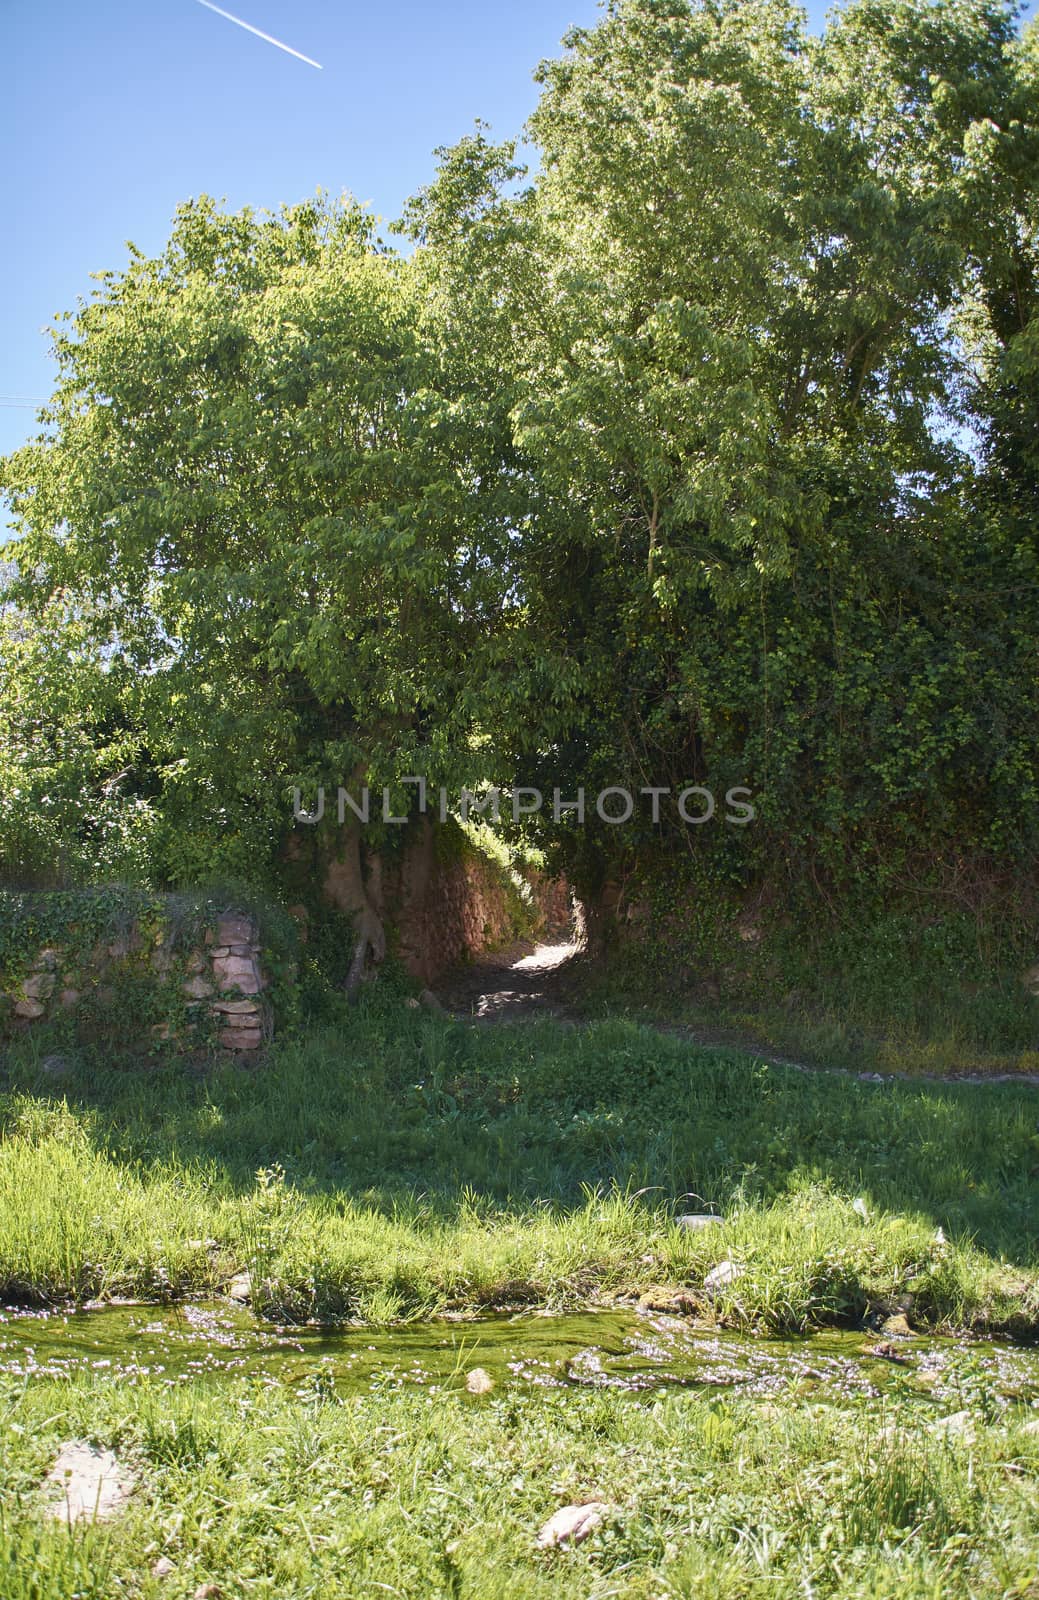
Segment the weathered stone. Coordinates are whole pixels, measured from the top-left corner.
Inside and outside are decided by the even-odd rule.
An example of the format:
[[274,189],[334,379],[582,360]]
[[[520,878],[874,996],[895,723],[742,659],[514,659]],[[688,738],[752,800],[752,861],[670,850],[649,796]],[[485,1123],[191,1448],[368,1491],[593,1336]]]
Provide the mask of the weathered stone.
[[252,957],[247,956],[229,955],[222,957],[214,957],[213,968],[218,977],[229,980],[256,977],[256,965]]
[[[45,1481],[55,1498],[47,1508],[49,1516],[73,1523],[82,1519],[105,1520],[121,1511],[129,1499],[134,1483],[132,1476],[110,1451],[100,1449],[86,1442],[80,1441],[63,1446]],[[61,1493],[60,1499],[55,1496],[59,1489]]]
[[80,991],[71,987],[62,989],[58,995],[58,1002],[64,1009],[70,1009],[76,1005],[80,998]]
[[232,951],[230,946],[226,944],[221,944],[213,947],[211,954],[214,959],[221,958],[225,958],[231,955]]
[[724,1218],[715,1214],[684,1214],[676,1217],[675,1222],[679,1229],[689,1232],[697,1232],[718,1225],[724,1226]]
[[638,1303],[641,1309],[658,1311],[673,1315],[693,1315],[701,1308],[693,1292],[682,1289],[675,1290],[664,1286],[648,1288],[640,1294]]
[[247,1270],[235,1275],[228,1285],[227,1290],[228,1297],[241,1303],[247,1303],[251,1294],[251,1275]]
[[151,1575],[155,1578],[162,1579],[172,1574],[175,1569],[175,1565],[169,1557],[161,1556],[153,1564],[151,1570]]
[[477,1367],[470,1370],[466,1376],[466,1390],[471,1394],[480,1395],[490,1392],[495,1386],[493,1377],[484,1369]]
[[231,973],[216,971],[214,975],[220,988],[234,992],[240,995],[256,995],[260,993],[262,988],[262,983],[256,972],[250,966],[248,970]]
[[565,1506],[556,1511],[539,1532],[536,1542],[538,1548],[547,1549],[579,1543],[589,1536],[603,1520],[610,1508],[604,1502],[592,1501],[585,1504]]
[[198,1000],[211,996],[214,992],[213,985],[197,973],[182,984],[182,991],[186,997]]
[[191,952],[186,961],[185,966],[185,970],[190,974],[196,974],[205,970],[208,964],[206,956],[201,952],[196,950]]
[[262,1014],[258,1001],[247,999],[242,1000],[215,1000],[211,1008],[213,1011],[223,1013],[229,1016],[241,1017],[252,1016],[258,1017]]
[[238,943],[248,944],[254,938],[254,928],[250,918],[238,915],[226,915],[218,918],[216,930],[217,943],[224,945],[230,945]]
[[706,1276],[704,1282],[704,1288],[711,1293],[728,1287],[743,1275],[745,1270],[744,1266],[730,1260],[725,1260],[714,1267]]
[[26,1020],[34,1020],[44,1015],[46,1008],[42,1002],[31,998],[18,1000],[14,1007],[15,1015]]
[[70,1077],[74,1070],[74,1066],[70,1059],[60,1054],[50,1054],[43,1058],[40,1064],[40,1073],[54,1080],[64,1079]]
[[39,951],[34,962],[34,967],[38,970],[54,971],[63,952],[57,947],[45,947]]
[[258,1048],[262,1042],[262,1030],[258,1028],[241,1028],[229,1027],[221,1030],[219,1036],[219,1042],[226,1049],[237,1052],[245,1052]]
[[975,1425],[972,1414],[967,1410],[962,1410],[938,1419],[928,1425],[929,1432],[949,1437],[957,1437],[968,1441],[974,1437]]
[[24,980],[22,987],[23,997],[29,999],[47,999],[53,994],[56,984],[56,978],[53,972],[47,971],[36,973]]

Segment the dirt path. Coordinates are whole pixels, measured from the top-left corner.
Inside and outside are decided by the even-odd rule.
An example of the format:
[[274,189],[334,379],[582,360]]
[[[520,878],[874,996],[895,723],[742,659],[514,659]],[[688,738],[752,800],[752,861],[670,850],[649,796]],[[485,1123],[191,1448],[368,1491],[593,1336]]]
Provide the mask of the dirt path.
[[438,985],[438,997],[449,1012],[461,1018],[484,1021],[515,1021],[547,1016],[558,1020],[577,1021],[567,1007],[565,995],[570,963],[578,951],[578,946],[568,942],[537,945],[524,940],[506,949],[481,954],[466,966],[445,977]]
[[[574,964],[582,947],[567,941],[536,945],[526,940],[501,950],[481,953],[468,964],[443,977],[438,985],[438,997],[446,1010],[459,1019],[484,1023],[526,1021],[544,1017],[576,1026],[589,1019],[581,1015],[579,1000],[580,973]],[[897,1078],[939,1082],[1039,1084],[1039,1073],[948,1074],[855,1072],[850,1069],[805,1062],[777,1054],[765,1041],[744,1030],[721,1025],[668,1022],[648,1016],[635,1019],[642,1025],[702,1047],[736,1049],[770,1065],[805,1072],[827,1072],[878,1084]]]

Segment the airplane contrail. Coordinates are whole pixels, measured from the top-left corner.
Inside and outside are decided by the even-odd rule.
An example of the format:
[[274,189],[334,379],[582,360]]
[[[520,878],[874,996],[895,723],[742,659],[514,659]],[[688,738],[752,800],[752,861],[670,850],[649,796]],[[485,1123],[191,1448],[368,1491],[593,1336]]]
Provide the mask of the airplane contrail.
[[319,70],[323,70],[321,64],[234,15],[207,0],[197,0],[203,6],[289,54]]

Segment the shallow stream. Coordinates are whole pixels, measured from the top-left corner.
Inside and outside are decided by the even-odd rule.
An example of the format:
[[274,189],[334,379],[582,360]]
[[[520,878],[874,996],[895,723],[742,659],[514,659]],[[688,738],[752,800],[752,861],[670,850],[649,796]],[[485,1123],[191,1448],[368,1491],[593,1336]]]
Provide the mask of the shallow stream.
[[769,1339],[699,1327],[666,1315],[615,1310],[575,1315],[492,1316],[473,1322],[438,1321],[387,1328],[278,1328],[257,1322],[245,1309],[220,1305],[120,1306],[74,1312],[0,1311],[0,1379],[41,1380],[91,1376],[98,1381],[126,1382],[146,1375],[168,1383],[246,1377],[307,1392],[364,1393],[380,1388],[471,1389],[487,1393],[513,1387],[552,1389],[604,1388],[640,1392],[683,1388],[704,1391],[736,1390],[791,1400],[809,1397],[841,1403],[886,1395],[939,1417],[979,1401],[989,1411],[1017,1405],[1039,1406],[1039,1348],[914,1337],[889,1340],[862,1332],[828,1332],[801,1339]]

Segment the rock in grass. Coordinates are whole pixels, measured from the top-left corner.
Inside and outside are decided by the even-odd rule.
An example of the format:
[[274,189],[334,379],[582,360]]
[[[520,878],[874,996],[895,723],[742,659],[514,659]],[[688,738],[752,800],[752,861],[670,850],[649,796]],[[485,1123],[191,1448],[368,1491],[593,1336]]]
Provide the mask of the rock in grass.
[[730,1260],[725,1260],[717,1264],[706,1276],[704,1282],[704,1289],[711,1293],[727,1288],[740,1278],[745,1270],[744,1266]]
[[675,1223],[678,1228],[687,1232],[698,1232],[716,1225],[724,1226],[724,1218],[716,1214],[684,1214],[676,1217]]
[[947,1416],[937,1419],[929,1425],[928,1431],[947,1437],[957,1437],[968,1441],[973,1438],[975,1430],[974,1419],[969,1411],[962,1410]]
[[250,1300],[252,1290],[251,1275],[246,1271],[237,1274],[232,1278],[227,1288],[228,1297],[234,1301],[244,1304]]
[[41,1060],[39,1069],[41,1074],[53,1080],[63,1080],[72,1076],[75,1069],[73,1061],[67,1056],[60,1054],[49,1054]]
[[445,1009],[439,999],[432,990],[427,988],[422,990],[418,998],[420,1006],[436,1014],[443,1014]]
[[536,1544],[539,1549],[549,1549],[582,1542],[602,1521],[609,1511],[608,1505],[598,1500],[582,1504],[569,1505],[558,1509],[544,1525],[537,1536]]
[[166,1556],[162,1556],[155,1561],[151,1569],[151,1575],[156,1578],[164,1578],[173,1573],[175,1569],[173,1561]]
[[466,1377],[465,1387],[470,1394],[480,1395],[490,1392],[494,1387],[494,1380],[485,1369],[477,1367],[470,1370]]
[[134,1486],[134,1478],[110,1451],[100,1449],[84,1441],[74,1441],[62,1447],[45,1481],[51,1492],[60,1490],[60,1498],[54,1497],[47,1508],[48,1515],[75,1524],[82,1519],[105,1520],[117,1515],[126,1505]]

